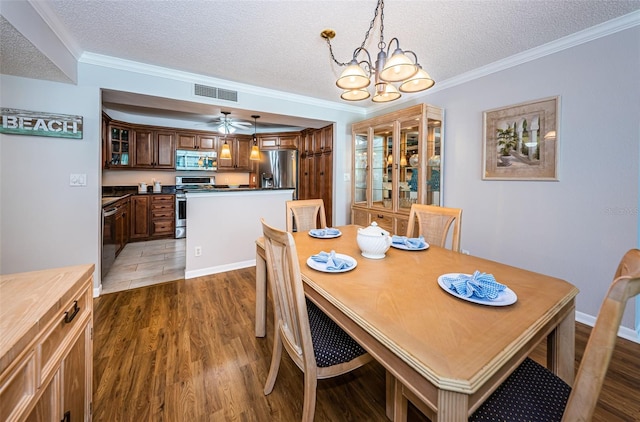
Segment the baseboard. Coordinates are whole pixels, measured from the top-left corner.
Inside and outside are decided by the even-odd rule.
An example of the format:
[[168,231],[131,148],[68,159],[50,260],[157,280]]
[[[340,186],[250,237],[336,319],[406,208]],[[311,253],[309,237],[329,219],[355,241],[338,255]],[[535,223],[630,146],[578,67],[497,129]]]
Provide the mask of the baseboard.
[[253,259],[251,260],[243,261],[234,263],[211,267],[195,270],[185,272],[185,279],[187,279],[209,275],[224,272],[245,268],[255,266],[257,260]]
[[99,297],[101,295],[102,291],[102,285],[101,283],[98,287],[94,287],[93,290],[93,298]]
[[[618,334],[619,337],[632,341],[636,343],[640,344],[640,335],[634,330],[630,328],[626,327],[620,327]],[[576,321],[593,327],[596,321],[596,317],[581,312],[577,312],[575,317]]]

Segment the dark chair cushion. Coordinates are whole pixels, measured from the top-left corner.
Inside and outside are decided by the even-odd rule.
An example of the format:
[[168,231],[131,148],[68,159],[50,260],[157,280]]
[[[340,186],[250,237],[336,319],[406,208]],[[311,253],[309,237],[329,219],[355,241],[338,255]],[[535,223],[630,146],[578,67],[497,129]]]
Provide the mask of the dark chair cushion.
[[469,419],[469,421],[499,421],[504,422],[511,421],[546,422],[561,421],[567,401],[572,388],[545,367],[528,358],[523,362]]
[[350,361],[367,352],[346,333],[332,320],[323,313],[314,303],[307,299],[306,302],[309,319],[309,323],[317,367],[327,367]]

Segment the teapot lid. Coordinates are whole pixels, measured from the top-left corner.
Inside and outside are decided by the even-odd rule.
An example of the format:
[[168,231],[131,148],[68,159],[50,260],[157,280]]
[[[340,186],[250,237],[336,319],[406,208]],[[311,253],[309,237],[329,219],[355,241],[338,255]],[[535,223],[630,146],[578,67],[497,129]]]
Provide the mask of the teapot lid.
[[377,223],[374,220],[369,227],[363,228],[358,229],[358,233],[366,235],[371,236],[388,236],[389,232],[379,227]]

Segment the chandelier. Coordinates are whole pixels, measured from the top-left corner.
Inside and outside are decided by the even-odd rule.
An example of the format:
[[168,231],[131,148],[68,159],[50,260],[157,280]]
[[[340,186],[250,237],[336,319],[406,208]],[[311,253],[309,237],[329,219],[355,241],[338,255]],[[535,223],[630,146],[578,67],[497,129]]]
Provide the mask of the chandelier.
[[251,150],[250,156],[250,160],[259,160],[260,158],[260,154],[259,149],[257,143],[257,118],[261,118],[260,117],[259,115],[253,115],[250,117],[254,118],[254,125],[253,144]]
[[[432,87],[435,83],[428,73],[422,69],[414,52],[401,50],[398,38],[392,38],[388,45],[384,40],[384,0],[378,0],[374,15],[361,46],[354,50],[352,60],[347,63],[337,62],[332,49],[331,40],[337,35],[333,29],[324,29],[321,34],[328,44],[332,60],[340,66],[347,66],[336,82],[337,86],[344,90],[340,98],[349,101],[356,101],[363,100],[371,96],[367,88],[374,79],[375,92],[372,101],[377,102],[388,102],[400,98],[401,92],[408,93],[420,92]],[[380,18],[380,36],[378,45],[379,51],[374,66],[370,54],[364,47],[379,14]],[[394,41],[396,48],[391,55],[389,54]],[[396,89],[395,83],[400,84]],[[407,55],[413,56],[413,60],[409,57]]]

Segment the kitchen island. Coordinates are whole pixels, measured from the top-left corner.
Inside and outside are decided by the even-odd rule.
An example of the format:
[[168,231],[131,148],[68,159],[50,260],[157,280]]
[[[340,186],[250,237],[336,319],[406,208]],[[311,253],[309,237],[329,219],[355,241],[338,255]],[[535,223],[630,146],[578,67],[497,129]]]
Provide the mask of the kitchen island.
[[255,265],[255,240],[262,235],[261,217],[270,225],[285,230],[286,201],[293,198],[294,189],[219,189],[208,192],[186,192],[188,231],[186,239],[186,262],[185,279],[243,268]]

